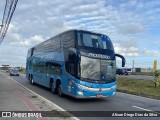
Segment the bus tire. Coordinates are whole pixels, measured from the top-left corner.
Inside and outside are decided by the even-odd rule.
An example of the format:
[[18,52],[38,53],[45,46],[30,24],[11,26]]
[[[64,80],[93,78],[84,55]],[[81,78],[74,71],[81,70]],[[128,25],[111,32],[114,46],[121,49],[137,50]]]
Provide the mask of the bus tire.
[[29,82],[30,78],[30,73],[27,78]]
[[34,85],[34,80],[32,75],[31,74],[30,80],[30,84]]
[[61,97],[65,96],[64,95],[62,91],[62,87],[61,82],[58,86],[58,95]]
[[28,78],[30,85],[31,83],[31,75],[29,75],[29,80]]
[[50,84],[50,88],[51,92],[55,94],[56,93],[56,89],[54,84],[51,80]]

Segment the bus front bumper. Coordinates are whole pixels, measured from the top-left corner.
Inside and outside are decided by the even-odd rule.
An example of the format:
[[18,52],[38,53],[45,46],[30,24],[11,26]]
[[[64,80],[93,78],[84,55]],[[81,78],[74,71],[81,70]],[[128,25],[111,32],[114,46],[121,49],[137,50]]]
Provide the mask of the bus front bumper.
[[101,88],[92,88],[88,87],[78,84],[76,86],[75,97],[78,98],[99,98],[104,97],[115,96],[116,92],[116,84],[113,84],[112,82],[112,86],[108,85],[106,86],[108,87],[105,86]]

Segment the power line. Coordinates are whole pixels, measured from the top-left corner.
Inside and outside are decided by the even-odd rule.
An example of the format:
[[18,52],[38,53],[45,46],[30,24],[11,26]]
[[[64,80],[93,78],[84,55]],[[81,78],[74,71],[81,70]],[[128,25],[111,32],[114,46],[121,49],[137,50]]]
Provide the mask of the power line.
[[2,23],[0,31],[0,45],[3,41],[4,37],[5,37],[10,23],[14,12],[17,4],[18,0],[6,0],[5,8],[4,11],[3,16]]

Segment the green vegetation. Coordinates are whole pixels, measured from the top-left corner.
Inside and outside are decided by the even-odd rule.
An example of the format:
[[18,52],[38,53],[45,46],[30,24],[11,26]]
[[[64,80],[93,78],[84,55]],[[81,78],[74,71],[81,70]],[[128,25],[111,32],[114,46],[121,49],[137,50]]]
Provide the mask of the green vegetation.
[[26,70],[23,68],[18,71],[22,74],[25,74]]
[[37,98],[37,96],[36,95],[32,95],[31,98]]
[[117,91],[118,91],[131,94],[142,96],[156,99],[160,99],[160,86],[159,86],[156,88],[155,89],[154,80],[149,80],[135,79],[131,78],[117,77]]
[[160,82],[160,70],[156,70],[154,73],[154,76],[155,88],[159,86]]
[[152,72],[134,72],[130,74],[133,75],[142,75],[149,76],[153,76],[155,74]]

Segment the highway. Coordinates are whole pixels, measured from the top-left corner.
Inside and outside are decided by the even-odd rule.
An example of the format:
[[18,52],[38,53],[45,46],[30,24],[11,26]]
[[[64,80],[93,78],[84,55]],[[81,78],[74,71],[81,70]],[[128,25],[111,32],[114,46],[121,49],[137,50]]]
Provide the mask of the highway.
[[141,75],[118,75],[116,76],[128,78],[143,79],[148,80],[153,80],[154,79],[153,76],[149,76]]
[[[142,97],[131,95],[123,93],[117,92],[116,96],[112,97],[97,99],[77,99],[67,96],[66,96],[63,98],[62,98],[57,95],[53,94],[47,89],[41,86],[37,85],[30,85],[28,81],[25,77],[24,75],[20,75],[19,77],[13,76],[10,77],[15,80],[24,86],[28,88],[38,94],[53,102],[64,109],[68,111],[160,111],[160,100],[156,100]],[[85,118],[87,117],[82,117],[79,119],[86,120],[104,120],[108,119],[113,120],[111,119],[124,120],[131,120],[136,119],[138,118],[126,117],[107,117],[109,118],[103,117],[99,117],[101,118],[95,117],[96,118],[91,117]],[[138,120],[157,120],[160,118],[152,117],[139,117]],[[7,73],[6,73],[2,72],[7,75],[9,74]]]

